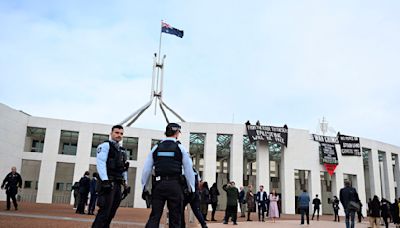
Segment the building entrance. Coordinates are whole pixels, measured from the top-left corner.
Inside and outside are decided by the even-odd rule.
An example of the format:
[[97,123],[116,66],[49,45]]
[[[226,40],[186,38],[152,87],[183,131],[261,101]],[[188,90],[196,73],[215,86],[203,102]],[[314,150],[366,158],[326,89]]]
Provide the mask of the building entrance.
[[322,214],[325,214],[330,215],[334,214],[333,209],[332,200],[333,202],[332,180],[333,179],[335,174],[332,176],[330,176],[328,172],[320,172],[321,192],[321,204]]
[[303,192],[304,189],[306,189],[310,197],[310,201],[312,199],[312,195],[310,190],[311,188],[311,179],[310,181],[311,176],[311,172],[308,170],[294,170],[295,191],[295,202],[296,214],[299,214],[299,206],[298,199],[299,195]]

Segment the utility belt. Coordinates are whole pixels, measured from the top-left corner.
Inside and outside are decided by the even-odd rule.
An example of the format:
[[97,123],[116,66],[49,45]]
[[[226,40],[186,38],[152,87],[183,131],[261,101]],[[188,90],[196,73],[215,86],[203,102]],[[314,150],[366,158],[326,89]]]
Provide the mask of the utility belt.
[[[124,183],[124,179],[110,179],[106,185],[112,188],[116,185],[123,185]],[[96,186],[95,191],[99,194],[100,194],[104,192],[104,187],[106,187],[102,181],[98,177],[96,184]]]
[[124,179],[113,179],[115,180],[111,179],[110,182],[114,184],[116,184],[123,185],[124,181]]
[[154,175],[153,180],[156,182],[164,180],[170,181],[168,180],[181,180],[181,176],[155,176]]

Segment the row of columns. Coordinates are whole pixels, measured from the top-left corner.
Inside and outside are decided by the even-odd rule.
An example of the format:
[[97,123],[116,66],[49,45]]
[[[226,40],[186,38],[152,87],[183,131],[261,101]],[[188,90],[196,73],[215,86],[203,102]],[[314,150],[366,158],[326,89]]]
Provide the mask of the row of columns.
[[[370,181],[371,195],[377,195],[393,201],[395,197],[395,181],[400,184],[400,171],[399,156],[396,156],[395,169],[394,173],[392,169],[392,154],[386,151],[382,163],[379,162],[379,151],[375,150],[370,150],[368,160]],[[54,127],[47,127],[46,134],[39,177],[39,183],[37,195],[37,203],[51,203],[54,186],[55,173],[57,162],[61,129]],[[235,181],[237,186],[243,186],[243,129],[239,127],[233,129],[229,169],[230,179]],[[88,168],[90,159],[90,155],[92,132],[88,131],[81,131],[79,134],[77,152],[76,156],[63,155],[66,159],[62,160],[67,163],[69,159],[75,164],[73,180],[78,180]],[[204,168],[203,179],[211,183],[216,182],[217,132],[207,132],[205,140],[204,150]],[[257,163],[257,173],[256,180],[257,186],[263,184],[266,189],[270,190],[270,180],[269,153],[267,143],[263,142],[257,142],[257,151],[256,155]],[[293,203],[287,203],[295,198],[294,188],[282,187],[282,210],[286,213],[295,213]],[[294,170],[285,161],[285,153],[282,153],[282,158],[280,168],[280,176],[282,185],[289,182],[294,182]],[[143,140],[139,140],[139,147],[138,159],[136,163],[137,170],[141,170],[143,164],[147,154],[142,151],[150,151],[150,142]],[[143,206],[141,201],[141,172],[137,172],[136,180],[135,203],[135,207]],[[318,183],[312,184],[311,191],[313,195],[317,194],[321,195],[320,176],[320,171],[311,173],[310,181],[318,179]],[[343,185],[343,172],[337,171],[333,180],[333,189],[336,193]],[[183,132],[181,140],[185,148],[189,149],[190,143],[190,132]],[[358,176],[357,181],[358,191],[365,191],[364,176]],[[386,188],[382,193],[381,183]],[[400,196],[400,189],[397,187],[397,195]],[[290,195],[290,200],[285,197]]]

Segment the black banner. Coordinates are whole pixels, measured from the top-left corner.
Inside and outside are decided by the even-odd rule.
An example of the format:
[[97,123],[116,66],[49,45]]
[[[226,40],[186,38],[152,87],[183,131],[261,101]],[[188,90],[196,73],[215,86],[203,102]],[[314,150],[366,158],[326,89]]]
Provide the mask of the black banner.
[[319,142],[320,146],[319,145],[320,157],[320,163],[324,165],[327,171],[331,176],[333,175],[336,168],[339,163],[335,145],[338,144],[338,139],[337,137],[325,136],[313,134],[313,140]]
[[335,146],[335,144],[327,143],[320,143],[320,148],[322,163],[325,164],[337,164],[339,163]]
[[338,144],[338,140],[337,137],[325,136],[313,134],[313,140],[319,142],[320,146],[320,159],[321,163],[326,164],[338,164],[338,158],[335,146],[335,144]]
[[359,137],[350,136],[344,135],[340,135],[342,134],[338,133],[339,143],[341,147],[341,151],[342,155],[347,156],[361,156],[361,149]]
[[324,143],[339,144],[338,138],[336,137],[329,136],[325,136],[313,134],[313,137],[314,141],[321,142],[319,143]]
[[287,126],[283,127],[266,126],[256,125],[252,125],[248,124],[247,126],[246,124],[247,132],[247,133],[251,142],[260,141],[265,141],[275,143],[279,143],[287,147],[288,131],[288,130]]

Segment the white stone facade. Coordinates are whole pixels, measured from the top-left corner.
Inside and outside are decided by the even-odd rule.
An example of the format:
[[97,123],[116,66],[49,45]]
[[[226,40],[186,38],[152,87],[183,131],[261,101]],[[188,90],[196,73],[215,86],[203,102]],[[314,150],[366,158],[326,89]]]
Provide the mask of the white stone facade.
[[[40,161],[40,167],[36,197],[36,203],[52,203],[55,186],[55,178],[57,162],[74,164],[73,181],[77,181],[88,168],[96,163],[95,158],[90,156],[93,134],[109,134],[112,125],[96,124],[46,118],[34,117],[0,104],[0,175],[5,176],[10,170],[11,166],[16,166],[20,173],[23,160]],[[344,176],[353,176],[352,184],[358,191],[363,205],[367,205],[365,200],[374,195],[382,196],[391,201],[400,196],[400,189],[396,187],[400,177],[400,170],[399,161],[400,147],[368,139],[361,138],[361,146],[368,151],[368,170],[365,166],[362,156],[341,156],[339,145],[337,146],[339,165],[329,183],[332,192],[326,197],[339,196],[339,191],[344,185]],[[289,128],[288,139],[288,145],[282,152],[279,170],[280,188],[282,196],[282,213],[292,214],[296,213],[295,202],[296,191],[295,176],[295,170],[307,170],[309,175],[307,188],[312,199],[316,194],[326,196],[326,188],[321,181],[321,172],[326,172],[325,167],[319,163],[319,144],[313,141],[307,130]],[[205,133],[203,179],[211,183],[216,182],[217,160],[217,134],[227,134],[232,135],[230,156],[229,175],[230,179],[235,181],[237,186],[243,185],[243,135],[247,134],[245,124],[193,123],[182,123],[182,134],[180,140],[185,148],[190,148],[190,133]],[[145,207],[145,202],[141,199],[142,187],[140,181],[144,161],[151,148],[152,139],[163,139],[163,128],[159,131],[127,127],[125,131],[125,136],[138,138],[138,149],[137,160],[130,160],[130,167],[135,168],[136,177],[132,177],[135,183],[128,183],[134,187],[133,196],[134,207]],[[271,190],[269,178],[270,172],[268,150],[266,145],[262,143],[257,143],[256,186],[263,184],[267,190]],[[46,128],[43,150],[42,154],[25,151],[25,139],[28,127]],[[76,155],[69,155],[59,154],[60,136],[62,130],[74,131],[79,132]],[[322,208],[322,212],[331,210],[326,202]],[[5,200],[4,190],[0,196],[0,200]],[[366,187],[366,178],[369,183]],[[369,173],[363,173],[366,169]]]

